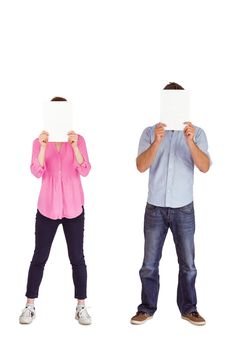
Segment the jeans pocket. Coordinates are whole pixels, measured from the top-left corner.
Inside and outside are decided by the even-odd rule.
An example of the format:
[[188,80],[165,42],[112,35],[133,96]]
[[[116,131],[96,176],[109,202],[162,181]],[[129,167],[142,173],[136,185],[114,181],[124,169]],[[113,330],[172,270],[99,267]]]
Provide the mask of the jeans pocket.
[[159,211],[157,206],[153,205],[149,203],[146,204],[145,213],[145,217],[155,217],[157,216]]
[[190,204],[189,202],[189,204],[182,207],[178,208],[179,211],[185,213],[189,214],[193,213],[194,208],[193,203],[192,201]]
[[157,207],[147,202],[146,204],[146,208],[150,209],[154,209]]

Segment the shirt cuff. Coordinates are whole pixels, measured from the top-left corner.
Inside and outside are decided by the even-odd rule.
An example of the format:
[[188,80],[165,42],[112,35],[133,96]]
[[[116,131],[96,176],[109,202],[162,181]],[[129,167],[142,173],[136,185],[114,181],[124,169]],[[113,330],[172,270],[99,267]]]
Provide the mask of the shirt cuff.
[[44,173],[46,170],[46,164],[44,161],[44,165],[43,167],[41,166],[37,157],[35,157],[33,161],[33,163],[31,167],[32,173],[37,177],[41,177]]
[[79,170],[88,168],[88,162],[84,160],[82,163],[83,164],[76,164],[76,169],[78,169]]
[[87,176],[89,172],[91,167],[89,162],[85,160],[81,163],[83,164],[77,164],[77,163],[76,161],[75,167],[76,171],[81,175],[83,176]]

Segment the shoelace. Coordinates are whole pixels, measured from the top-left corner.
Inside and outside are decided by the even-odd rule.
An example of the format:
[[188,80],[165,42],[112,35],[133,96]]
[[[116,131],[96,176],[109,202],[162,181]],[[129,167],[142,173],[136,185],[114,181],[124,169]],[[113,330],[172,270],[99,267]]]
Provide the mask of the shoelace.
[[139,311],[135,314],[139,315],[142,314],[142,315],[146,315],[147,313],[143,311]]
[[193,315],[193,316],[198,318],[199,317],[199,313],[196,311],[194,311],[190,313]]
[[88,315],[87,307],[83,307],[85,308],[81,308],[79,311],[77,308],[77,312],[79,316],[80,317],[91,318],[89,314]]
[[22,315],[26,317],[30,317],[32,312],[33,314],[34,312],[34,310],[28,307],[25,307],[22,311]]

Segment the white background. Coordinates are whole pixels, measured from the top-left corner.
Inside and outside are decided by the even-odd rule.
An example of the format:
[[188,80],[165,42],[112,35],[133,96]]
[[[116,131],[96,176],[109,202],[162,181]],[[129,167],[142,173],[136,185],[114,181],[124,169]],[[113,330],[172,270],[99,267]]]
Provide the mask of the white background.
[[[4,349],[40,349],[49,347],[119,349],[166,348],[193,349],[215,346],[227,349],[232,349],[232,216],[232,192],[231,147],[233,106],[232,101],[232,15],[230,9],[231,1],[131,1],[127,0],[107,1],[49,1],[9,1],[1,1],[0,16],[1,50],[0,82],[1,150],[1,262],[1,342],[5,343]],[[153,320],[142,326],[132,326],[129,322],[140,300],[140,282],[138,274],[143,255],[143,217],[147,194],[148,173],[142,174],[136,171],[135,162],[139,138],[144,128],[158,121],[160,91],[169,81],[175,81],[191,91],[191,121],[206,130],[213,166],[208,174],[196,173],[195,183],[196,233],[196,251],[198,310],[207,320],[206,327],[196,327],[181,319],[176,303],[176,290],[178,266],[171,234],[167,237],[161,263],[161,285],[158,308]],[[85,195],[86,222],[85,231],[85,253],[88,270],[88,303],[93,320],[93,326],[83,328],[74,319],[75,303],[71,273],[62,227],[58,229],[36,303],[37,317],[31,326],[18,325],[18,317],[25,304],[25,291],[27,274],[34,247],[34,230],[36,207],[41,181],[30,174],[32,140],[42,131],[42,103],[57,95],[65,97],[75,105],[80,127],[75,131],[85,136],[92,168],[89,177],[82,179]]]

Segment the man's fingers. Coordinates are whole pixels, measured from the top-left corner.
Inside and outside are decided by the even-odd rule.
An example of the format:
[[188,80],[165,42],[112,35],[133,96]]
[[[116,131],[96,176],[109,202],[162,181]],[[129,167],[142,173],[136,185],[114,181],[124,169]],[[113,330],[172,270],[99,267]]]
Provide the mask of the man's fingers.
[[187,127],[184,129],[184,134],[187,136],[194,135],[194,131],[193,128]]
[[159,131],[163,131],[164,133],[164,130],[165,132],[164,127],[160,126],[162,127],[157,127],[156,130]]
[[189,129],[194,131],[195,129],[193,125],[188,124],[188,125],[185,126],[184,130]]
[[158,122],[157,128],[161,127],[165,127],[168,126],[164,123],[160,122],[159,124]]

